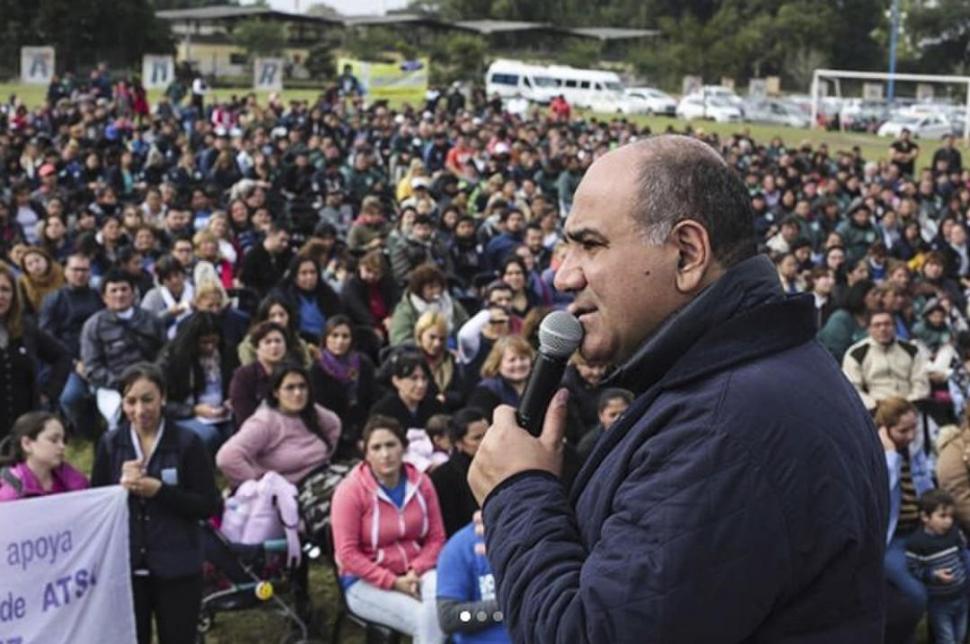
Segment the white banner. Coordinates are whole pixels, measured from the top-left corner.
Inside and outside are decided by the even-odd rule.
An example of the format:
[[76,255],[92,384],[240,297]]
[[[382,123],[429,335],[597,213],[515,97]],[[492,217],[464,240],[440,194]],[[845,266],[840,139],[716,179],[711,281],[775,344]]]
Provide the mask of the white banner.
[[21,82],[28,84],[36,84],[45,85],[50,83],[55,71],[55,51],[53,47],[21,47]]
[[167,88],[174,78],[174,57],[169,55],[143,55],[142,78],[143,85],[146,89],[159,88]]
[[128,644],[136,642],[129,559],[128,493],[118,485],[78,492],[0,503],[0,641],[4,644],[58,644],[98,642]]
[[284,60],[281,58],[255,58],[253,68],[253,89],[261,91],[281,91],[283,87]]

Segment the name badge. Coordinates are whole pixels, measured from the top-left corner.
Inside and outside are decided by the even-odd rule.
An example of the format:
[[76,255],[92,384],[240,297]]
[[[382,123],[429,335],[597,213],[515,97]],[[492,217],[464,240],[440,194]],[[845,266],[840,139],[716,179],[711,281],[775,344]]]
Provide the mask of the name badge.
[[164,484],[174,486],[178,485],[178,473],[176,468],[166,468],[161,470],[161,479]]

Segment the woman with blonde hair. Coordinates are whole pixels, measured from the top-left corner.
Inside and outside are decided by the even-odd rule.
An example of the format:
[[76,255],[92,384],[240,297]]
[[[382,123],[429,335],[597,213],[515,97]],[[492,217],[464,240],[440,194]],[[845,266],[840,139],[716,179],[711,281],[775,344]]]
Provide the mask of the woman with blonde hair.
[[231,263],[222,257],[219,239],[214,233],[208,230],[199,230],[193,237],[193,243],[195,255],[198,261],[193,272],[194,283],[201,286],[200,274],[210,268],[221,285],[226,289],[233,289],[234,275],[234,270]]
[[215,235],[218,244],[221,257],[228,261],[231,265],[235,266],[241,253],[239,247],[232,238],[232,230],[230,223],[228,214],[224,211],[214,211],[208,221],[205,230]]
[[517,406],[530,376],[535,350],[523,336],[502,336],[495,342],[482,367],[481,374],[483,378],[472,391],[467,402],[467,406],[479,409],[490,419],[496,407],[501,404]]
[[416,177],[428,177],[426,166],[421,159],[415,157],[411,162],[406,173],[398,183],[396,189],[396,199],[399,204],[412,196],[412,179]]
[[448,335],[448,323],[444,315],[436,311],[426,311],[417,320],[414,331],[414,341],[427,363],[431,379],[429,386],[430,392],[444,406],[447,412],[460,408],[463,398],[463,387],[455,356],[447,347]]

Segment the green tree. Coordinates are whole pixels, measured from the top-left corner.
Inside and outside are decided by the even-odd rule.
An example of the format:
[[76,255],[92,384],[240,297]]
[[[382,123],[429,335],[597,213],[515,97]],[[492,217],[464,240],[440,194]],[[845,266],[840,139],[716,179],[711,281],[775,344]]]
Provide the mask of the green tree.
[[312,79],[319,80],[331,79],[337,77],[337,70],[336,61],[334,55],[334,48],[328,43],[322,43],[311,48],[305,62],[305,66]]
[[398,53],[405,54],[400,50],[404,42],[400,36],[392,30],[385,27],[358,27],[348,31],[343,42],[343,49],[347,51],[350,56],[356,59],[377,62],[389,62],[395,60]]
[[927,3],[914,6],[909,13],[908,25],[911,31],[911,37],[917,51],[919,70],[931,73],[950,73],[965,74],[970,71],[970,4],[964,0],[940,0],[931,6]]
[[484,73],[487,48],[485,41],[477,35],[465,34],[445,34],[435,39],[430,49],[432,65],[431,69],[432,75],[431,79],[432,84],[445,84],[457,80],[480,79]]
[[245,50],[250,57],[266,55],[279,55],[284,49],[287,42],[287,37],[284,25],[273,22],[262,20],[258,18],[252,18],[239,23],[232,31],[232,39],[235,45]]
[[602,49],[600,41],[571,39],[557,57],[557,60],[563,64],[571,66],[584,68],[595,67],[600,58]]
[[110,0],[37,0],[33,2],[18,0],[0,0],[0,61],[19,61],[19,48],[26,45],[53,45],[56,50],[56,62],[59,70],[83,71],[99,62],[107,62],[116,68],[139,64],[140,57],[146,53],[167,53],[174,49],[168,24],[156,18],[153,5],[147,0],[127,0],[121,3]]

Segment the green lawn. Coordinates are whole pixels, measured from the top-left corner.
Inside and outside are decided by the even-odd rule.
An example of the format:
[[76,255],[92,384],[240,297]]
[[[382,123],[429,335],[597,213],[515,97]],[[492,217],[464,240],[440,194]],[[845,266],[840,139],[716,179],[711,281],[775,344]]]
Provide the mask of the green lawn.
[[[828,144],[831,152],[850,149],[854,145],[859,145],[866,160],[878,160],[887,158],[890,139],[867,134],[828,132],[818,129],[799,129],[780,126],[752,124],[722,124],[706,121],[695,121],[691,125],[708,132],[716,132],[721,135],[728,135],[741,131],[749,131],[757,142],[766,143],[775,136],[780,136],[787,146],[796,146],[805,140],[815,145],[824,142]],[[0,100],[6,101],[11,94],[16,94],[30,106],[39,105],[44,99],[47,87],[8,83],[0,83]],[[681,131],[688,122],[679,119],[660,117],[632,116],[637,123],[648,124],[655,133],[665,131],[670,124]],[[320,91],[311,89],[295,89],[282,92],[284,100],[297,99],[314,100]],[[936,141],[921,142],[921,153],[917,166],[929,165],[933,153],[939,145]],[[212,90],[213,96],[222,99],[251,92],[249,87],[235,88],[220,88]],[[149,101],[153,102],[161,95],[161,90],[150,90]],[[268,93],[257,93],[261,102],[266,100]],[[965,156],[970,149],[960,143],[960,148]],[[600,115],[602,119],[610,115]]]

